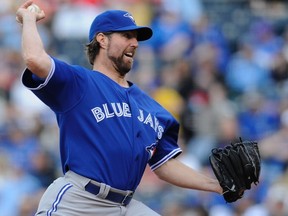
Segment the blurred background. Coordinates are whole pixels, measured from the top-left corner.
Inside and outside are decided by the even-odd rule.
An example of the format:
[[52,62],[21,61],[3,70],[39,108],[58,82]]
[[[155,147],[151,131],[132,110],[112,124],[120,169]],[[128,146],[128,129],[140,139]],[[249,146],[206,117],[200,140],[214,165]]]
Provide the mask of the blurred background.
[[[244,140],[256,140],[259,144],[262,160],[260,184],[245,193],[244,198],[232,204],[226,204],[222,197],[216,194],[177,188],[157,179],[148,168],[135,196],[164,216],[288,216],[288,174],[287,170],[288,154],[288,3],[284,0],[112,0],[34,0],[46,12],[46,19],[40,22],[38,27],[46,48],[51,55],[71,63],[90,67],[84,51],[90,25],[96,15],[106,9],[122,9],[130,11],[134,16],[138,25],[148,25],[153,28],[154,34],[151,40],[140,43],[133,70],[129,74],[129,79],[136,83],[170,111],[181,124],[179,144],[185,152],[178,158],[196,170],[213,176],[209,164],[208,157],[212,148],[220,147],[235,141],[240,137]],[[34,213],[42,193],[53,180],[61,175],[58,144],[58,130],[54,114],[31,93],[21,85],[20,78],[24,67],[21,57],[21,28],[15,20],[15,12],[24,0],[1,0],[0,7],[0,216],[30,216]]]

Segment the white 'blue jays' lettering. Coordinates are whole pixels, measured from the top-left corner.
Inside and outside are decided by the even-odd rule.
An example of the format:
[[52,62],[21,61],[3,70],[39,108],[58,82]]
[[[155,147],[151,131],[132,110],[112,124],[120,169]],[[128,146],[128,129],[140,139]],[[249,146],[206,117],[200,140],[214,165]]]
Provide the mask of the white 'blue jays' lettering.
[[[128,104],[123,102],[124,103],[111,103],[109,107],[108,103],[102,104],[102,107],[95,107],[91,110],[97,122],[98,123],[105,119],[111,118],[114,117],[126,117],[130,118],[132,117],[129,105]],[[150,127],[154,129],[155,132],[157,132],[157,138],[161,140],[164,130],[164,129],[160,124],[158,119],[150,113],[149,113],[145,116],[143,110],[139,109],[139,114],[137,117],[138,120],[143,123],[150,126]]]
[[155,131],[156,133],[158,130],[157,137],[159,139],[161,139],[164,131],[163,127],[161,126],[158,119],[154,116],[154,120],[151,114],[149,112],[145,119],[143,110],[140,109],[139,112],[139,116],[137,117],[139,121],[144,123],[145,124],[149,124]]
[[111,103],[111,105],[112,109],[109,110],[108,104],[106,103],[101,106],[103,107],[95,107],[92,109],[91,110],[95,118],[98,123],[103,120],[109,118],[116,116],[116,117],[120,117],[122,116],[127,117],[131,117],[131,114],[130,109],[128,104],[123,102],[124,103]]

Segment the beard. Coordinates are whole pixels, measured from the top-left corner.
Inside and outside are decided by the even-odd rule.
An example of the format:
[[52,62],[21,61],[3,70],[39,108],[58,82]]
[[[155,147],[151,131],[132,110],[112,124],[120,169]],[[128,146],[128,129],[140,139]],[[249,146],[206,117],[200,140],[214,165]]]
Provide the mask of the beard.
[[133,63],[128,63],[124,61],[124,56],[117,57],[109,56],[108,54],[108,57],[111,61],[114,67],[119,73],[122,76],[124,76],[131,70]]
[[125,61],[125,55],[123,54],[117,57],[117,56],[111,52],[111,43],[108,44],[108,49],[107,56],[111,61],[115,69],[121,76],[125,76],[131,69],[133,64],[133,60]]

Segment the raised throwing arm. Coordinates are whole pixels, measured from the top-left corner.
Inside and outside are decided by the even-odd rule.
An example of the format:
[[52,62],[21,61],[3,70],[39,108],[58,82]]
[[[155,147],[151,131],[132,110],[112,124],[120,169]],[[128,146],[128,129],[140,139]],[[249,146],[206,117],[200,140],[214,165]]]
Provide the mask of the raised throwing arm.
[[28,8],[34,2],[29,0],[24,3],[24,4],[20,6],[16,13],[16,20],[21,24],[22,28],[22,54],[24,62],[29,70],[39,77],[42,78],[46,78],[51,68],[51,61],[49,56],[46,52],[42,41],[37,29],[37,21],[45,18],[45,14],[43,10],[31,12]]

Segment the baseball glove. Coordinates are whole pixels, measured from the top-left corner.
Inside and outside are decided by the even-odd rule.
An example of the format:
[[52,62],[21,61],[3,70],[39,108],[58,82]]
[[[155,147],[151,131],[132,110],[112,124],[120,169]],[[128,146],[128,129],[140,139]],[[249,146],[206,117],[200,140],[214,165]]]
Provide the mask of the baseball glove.
[[251,185],[253,182],[256,186],[259,182],[259,178],[261,166],[261,160],[257,142],[251,141],[242,141],[240,137],[240,142],[228,145],[223,148],[216,148],[212,149],[209,159],[211,167],[223,190],[223,196],[226,202],[229,203],[234,202],[242,197],[246,189],[251,189]]

